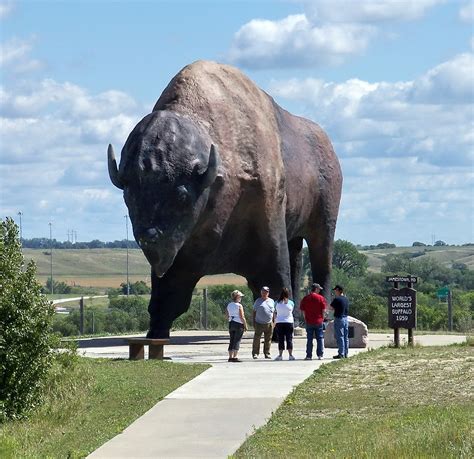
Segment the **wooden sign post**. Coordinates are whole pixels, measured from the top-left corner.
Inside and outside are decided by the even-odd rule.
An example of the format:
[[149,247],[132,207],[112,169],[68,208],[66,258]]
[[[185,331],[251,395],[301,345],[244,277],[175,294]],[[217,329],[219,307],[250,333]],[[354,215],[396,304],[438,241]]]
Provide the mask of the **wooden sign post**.
[[[389,327],[394,329],[394,343],[395,347],[400,347],[400,328],[406,328],[408,331],[408,345],[414,345],[413,335],[413,331],[416,327],[417,322],[416,307],[416,291],[412,287],[414,283],[417,283],[417,277],[413,276],[391,276],[386,278],[386,282],[393,282],[393,288],[389,291],[388,304],[388,317]],[[407,287],[399,288],[401,282],[407,284]]]

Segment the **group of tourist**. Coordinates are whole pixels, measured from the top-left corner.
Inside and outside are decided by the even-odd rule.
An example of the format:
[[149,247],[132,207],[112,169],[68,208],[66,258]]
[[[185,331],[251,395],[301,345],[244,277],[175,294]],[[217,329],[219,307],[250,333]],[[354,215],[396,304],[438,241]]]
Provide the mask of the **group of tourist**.
[[[276,303],[270,296],[270,287],[264,286],[261,290],[261,296],[254,302],[252,317],[254,332],[252,351],[252,359],[259,359],[261,339],[264,336],[263,354],[265,359],[271,359],[270,349],[273,335],[277,336],[279,353],[274,360],[282,360],[285,344],[289,355],[289,360],[295,360],[293,353],[293,343],[294,321],[293,311],[295,306],[290,297],[288,288],[283,288]],[[306,326],[307,340],[305,360],[312,360],[313,352],[313,340],[316,339],[316,355],[318,359],[322,359],[324,351],[324,332],[327,319],[327,301],[321,293],[323,289],[318,283],[314,283],[311,288],[311,292],[303,298],[300,304],[300,309],[304,315]],[[238,290],[234,290],[231,295],[232,299],[226,309],[229,326],[230,341],[228,349],[228,362],[241,362],[238,356],[241,341],[243,334],[248,328],[244,311],[241,301],[244,295]],[[339,353],[332,358],[338,359],[347,357],[349,348],[348,329],[348,316],[349,302],[344,293],[344,288],[337,284],[333,289],[335,296],[329,307],[334,311],[334,331]]]

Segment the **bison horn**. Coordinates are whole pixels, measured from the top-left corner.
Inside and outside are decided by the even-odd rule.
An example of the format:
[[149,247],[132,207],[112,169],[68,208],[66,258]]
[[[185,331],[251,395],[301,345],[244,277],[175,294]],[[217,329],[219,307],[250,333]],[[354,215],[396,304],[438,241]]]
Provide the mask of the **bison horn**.
[[123,185],[120,180],[114,150],[111,144],[109,144],[108,149],[108,170],[110,178],[113,184],[114,185],[118,188],[123,190]]
[[217,176],[218,172],[218,168],[220,160],[219,154],[216,147],[212,143],[210,149],[209,160],[207,170],[203,173],[202,178],[202,184],[204,188],[211,186],[214,182]]

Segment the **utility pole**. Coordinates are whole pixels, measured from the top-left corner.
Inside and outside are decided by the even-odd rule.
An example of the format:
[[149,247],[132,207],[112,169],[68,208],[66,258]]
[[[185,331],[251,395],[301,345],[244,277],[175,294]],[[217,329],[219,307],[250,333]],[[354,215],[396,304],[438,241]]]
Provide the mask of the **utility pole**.
[[452,293],[450,288],[449,290],[447,299],[448,303],[448,330],[451,331],[453,330],[453,323],[452,304]]
[[129,273],[129,261],[128,232],[128,214],[124,216],[126,223],[126,269],[127,282],[126,284],[127,286],[126,293],[128,297],[130,292]]
[[49,222],[50,234],[50,270],[51,294],[54,294],[53,279],[53,251],[52,232],[52,224],[53,223]]
[[20,211],[18,212],[19,220],[19,225],[20,239],[20,243],[22,243],[22,217],[23,213]]

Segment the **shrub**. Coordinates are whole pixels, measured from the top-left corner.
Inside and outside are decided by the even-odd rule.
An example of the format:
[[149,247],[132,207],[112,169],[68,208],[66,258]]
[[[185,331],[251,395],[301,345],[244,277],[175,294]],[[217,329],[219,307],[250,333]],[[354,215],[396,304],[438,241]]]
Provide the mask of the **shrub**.
[[[136,282],[129,285],[129,294],[134,295],[141,295],[148,294],[151,292],[151,288],[143,281],[141,280]],[[120,289],[122,294],[126,295],[127,293],[127,284],[125,283],[121,283],[121,287]]]
[[[142,297],[135,295],[127,297],[118,297],[110,299],[110,305],[111,313],[115,310],[127,313],[130,319],[128,322],[134,326],[128,330],[144,330],[148,329],[150,317],[148,311],[148,300]],[[111,314],[108,319],[112,323],[116,320],[122,321],[123,316]],[[109,328],[106,324],[106,329]],[[123,326],[121,324],[116,326]],[[107,330],[112,332],[114,330]]]
[[18,229],[12,219],[8,218],[4,221],[0,219],[0,421],[23,417],[34,407],[42,402],[42,391],[48,378],[48,371],[51,367],[54,358],[52,350],[59,340],[52,334],[51,327],[54,310],[52,306],[41,293],[41,287],[35,279],[35,264],[31,261],[25,268],[18,233]]

